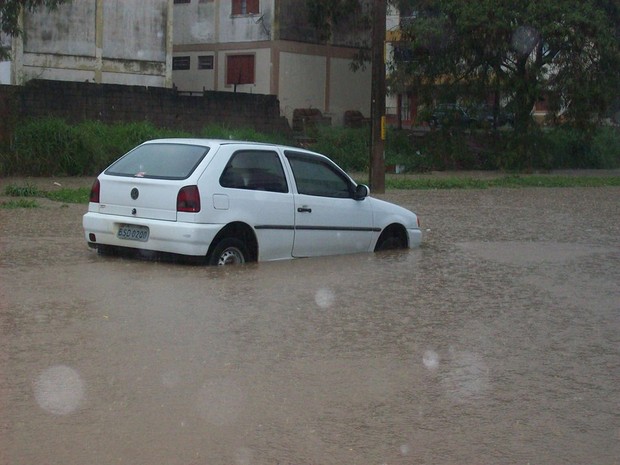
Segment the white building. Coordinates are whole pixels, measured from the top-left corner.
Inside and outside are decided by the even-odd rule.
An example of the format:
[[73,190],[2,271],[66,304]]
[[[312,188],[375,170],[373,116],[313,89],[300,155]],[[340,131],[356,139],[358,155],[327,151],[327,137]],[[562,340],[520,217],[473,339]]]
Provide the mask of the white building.
[[[11,61],[7,60],[0,60],[0,85],[4,84],[5,85],[11,84]],[[8,36],[0,32],[0,49],[3,49],[10,52],[11,46],[11,38]]]
[[21,18],[24,34],[12,40],[12,63],[0,65],[0,79],[6,80],[7,68],[10,69],[10,83],[20,85],[32,79],[43,79],[165,87],[172,87],[172,0],[73,0],[52,11],[42,7],[33,12],[24,11]]

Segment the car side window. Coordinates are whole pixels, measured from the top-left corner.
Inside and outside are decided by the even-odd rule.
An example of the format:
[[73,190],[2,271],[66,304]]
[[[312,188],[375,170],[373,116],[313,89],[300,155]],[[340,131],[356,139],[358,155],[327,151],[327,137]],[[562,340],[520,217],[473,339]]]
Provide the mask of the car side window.
[[272,151],[254,150],[242,150],[234,153],[220,176],[219,182],[222,187],[242,189],[257,190],[285,193],[289,191],[281,162],[277,153]]
[[348,198],[352,197],[352,183],[336,167],[321,158],[299,153],[291,152],[286,152],[285,154],[291,166],[297,187],[298,192],[301,194],[326,197],[343,198]]

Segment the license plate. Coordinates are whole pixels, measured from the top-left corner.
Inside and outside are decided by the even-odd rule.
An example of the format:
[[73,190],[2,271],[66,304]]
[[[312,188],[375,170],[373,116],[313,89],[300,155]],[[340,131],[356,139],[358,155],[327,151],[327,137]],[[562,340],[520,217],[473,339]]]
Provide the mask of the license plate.
[[119,228],[117,235],[118,239],[146,242],[149,237],[149,228],[144,226],[135,225],[122,224]]

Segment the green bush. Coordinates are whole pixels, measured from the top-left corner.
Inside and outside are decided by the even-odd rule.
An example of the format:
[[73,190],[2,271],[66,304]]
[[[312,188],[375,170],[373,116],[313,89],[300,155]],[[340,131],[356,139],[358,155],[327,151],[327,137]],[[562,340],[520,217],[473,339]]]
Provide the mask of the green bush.
[[591,150],[592,150],[591,157],[597,168],[606,169],[615,169],[620,168],[620,131],[618,128],[610,127],[603,127],[598,130],[592,141]]
[[[617,128],[605,127],[589,132],[566,127],[542,130],[537,129],[519,140],[512,131],[467,131],[445,130],[432,131],[422,136],[409,131],[393,129],[388,130],[385,148],[385,165],[404,165],[408,172],[420,172],[432,170],[471,170],[500,169],[514,171],[533,169],[588,168],[620,168],[620,133]],[[10,146],[0,150],[0,174],[7,175],[46,176],[53,175],[96,175],[121,155],[145,140],[166,137],[192,137],[188,133],[172,130],[160,129],[147,122],[119,123],[110,125],[95,121],[86,121],[72,126],[57,117],[30,121],[18,126]],[[347,171],[367,172],[370,160],[370,128],[338,128],[319,125],[309,136],[315,140],[309,148],[328,156]],[[201,137],[295,144],[285,135],[266,134],[247,128],[235,128],[224,125],[210,125],[201,131]]]
[[601,127],[593,131],[581,131],[568,127],[558,127],[545,132],[543,138],[546,143],[546,149],[552,158],[550,165],[554,168],[580,169],[584,168],[607,169],[620,167],[620,132],[617,128],[609,127]]
[[186,133],[158,129],[148,122],[121,123],[110,125],[95,121],[86,121],[73,126],[58,118],[46,118],[26,122],[18,126],[14,134],[12,145],[0,153],[0,166],[4,175],[22,175],[39,176],[62,175],[74,176],[79,175],[93,175],[98,173],[116,159],[141,142],[158,137],[185,137]]
[[370,156],[370,132],[368,128],[339,128],[327,126],[318,126],[314,135],[316,139],[316,143],[312,144],[311,149],[327,156],[337,163],[340,167],[348,171],[367,171],[369,166]]
[[4,168],[10,173],[35,175],[34,176],[55,174],[61,170],[61,166],[69,164],[71,147],[75,139],[74,131],[62,119],[50,118],[43,120],[36,120],[17,126],[14,136],[13,146],[3,164]]
[[[449,170],[480,170],[497,169],[503,145],[505,141],[501,135],[482,131],[478,132],[453,131],[440,130],[429,132],[422,136],[410,137],[411,145],[408,152],[409,160],[405,164],[408,171]],[[400,150],[408,150],[404,148]]]
[[558,168],[581,168],[590,167],[591,161],[591,153],[587,137],[584,133],[575,131],[568,127],[552,128],[543,134],[546,143],[546,147],[552,159],[551,165]]

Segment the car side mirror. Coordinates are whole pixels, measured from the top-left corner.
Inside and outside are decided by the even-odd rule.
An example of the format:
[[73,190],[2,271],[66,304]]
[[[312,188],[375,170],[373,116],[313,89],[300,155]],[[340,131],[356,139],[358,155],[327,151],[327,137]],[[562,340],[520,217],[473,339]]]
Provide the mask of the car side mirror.
[[360,184],[356,186],[356,187],[354,195],[354,199],[359,201],[365,199],[369,194],[369,187],[363,184]]

